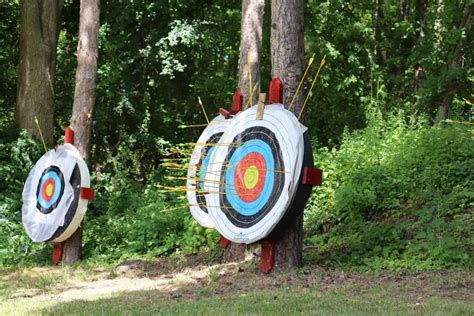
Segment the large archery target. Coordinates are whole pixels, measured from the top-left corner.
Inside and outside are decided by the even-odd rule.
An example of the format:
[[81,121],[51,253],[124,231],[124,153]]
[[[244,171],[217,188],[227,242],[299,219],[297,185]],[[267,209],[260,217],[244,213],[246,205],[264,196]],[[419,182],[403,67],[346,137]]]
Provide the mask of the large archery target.
[[219,141],[222,145],[216,146],[210,158],[210,171],[206,177],[205,188],[209,193],[207,197],[209,205],[217,206],[209,209],[210,216],[219,232],[230,241],[241,243],[253,243],[267,236],[285,214],[293,199],[299,180],[301,172],[304,150],[303,132],[307,129],[298,122],[297,118],[280,104],[272,104],[265,107],[263,120],[256,120],[257,106],[248,109],[235,118]]
[[48,152],[41,157],[30,172],[24,186],[22,198],[23,198],[22,215],[23,224],[28,235],[34,242],[59,242],[63,241],[72,235],[81,223],[86,210],[87,200],[80,198],[81,188],[90,188],[89,170],[77,149],[68,143]]
[[187,190],[187,198],[190,205],[190,210],[193,217],[200,225],[210,228],[214,228],[214,224],[209,216],[209,209],[213,206],[207,202],[207,194],[204,194],[204,186],[210,165],[210,158],[216,147],[210,144],[217,144],[223,134],[227,129],[232,119],[226,119],[221,115],[212,120],[200,136],[192,153],[188,167],[186,188]]

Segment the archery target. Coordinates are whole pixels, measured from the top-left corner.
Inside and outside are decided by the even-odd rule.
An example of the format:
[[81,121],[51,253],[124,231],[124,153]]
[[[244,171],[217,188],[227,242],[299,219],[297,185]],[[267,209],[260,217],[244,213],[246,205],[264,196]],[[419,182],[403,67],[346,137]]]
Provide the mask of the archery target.
[[257,106],[248,109],[235,118],[220,140],[220,146],[216,146],[210,158],[210,171],[206,176],[205,188],[209,205],[217,206],[209,209],[210,215],[218,231],[225,237],[234,242],[249,244],[266,237],[279,222],[292,202],[299,180],[301,172],[304,150],[303,132],[307,129],[298,122],[297,118],[280,104],[272,104],[265,107],[263,120],[256,120]]
[[205,192],[205,183],[210,166],[210,158],[216,147],[211,145],[218,143],[221,137],[228,127],[232,119],[225,119],[224,116],[220,115],[212,120],[200,136],[192,153],[188,167],[186,188],[188,201],[190,204],[190,210],[193,217],[200,225],[210,228],[214,228],[214,225],[209,216],[209,206]]
[[47,241],[56,242],[64,241],[72,235],[80,224],[86,211],[87,200],[80,198],[81,188],[90,188],[89,170],[77,149],[69,143],[49,151],[41,157],[30,172],[25,184],[22,197],[23,198],[22,215],[23,224],[28,235],[34,242],[43,242]]

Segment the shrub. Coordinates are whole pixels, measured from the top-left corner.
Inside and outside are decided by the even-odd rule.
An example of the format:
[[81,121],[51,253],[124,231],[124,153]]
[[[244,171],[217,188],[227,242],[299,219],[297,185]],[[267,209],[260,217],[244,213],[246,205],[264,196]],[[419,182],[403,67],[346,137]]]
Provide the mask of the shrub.
[[325,182],[322,187],[315,189],[305,213],[307,238],[306,242],[313,250],[309,252],[308,259],[332,265],[356,265],[371,269],[433,269],[473,265],[474,235],[474,176],[471,169],[474,164],[474,147],[471,131],[458,126],[431,127],[422,120],[406,117],[401,113],[384,120],[378,115],[371,116],[367,129],[344,134],[339,148],[330,150],[324,147],[315,153],[317,164],[324,170]]

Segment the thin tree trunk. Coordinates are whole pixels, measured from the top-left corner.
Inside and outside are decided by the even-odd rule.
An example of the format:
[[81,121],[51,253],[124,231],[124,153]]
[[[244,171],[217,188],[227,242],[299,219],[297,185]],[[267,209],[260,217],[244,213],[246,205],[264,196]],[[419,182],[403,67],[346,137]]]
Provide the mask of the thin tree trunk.
[[[291,100],[304,71],[304,0],[272,0],[272,11],[271,48],[272,77],[279,77],[282,81],[284,86],[283,101],[286,106],[290,105]],[[275,258],[275,270],[285,269],[301,265],[302,261],[303,215],[301,215],[285,231],[280,239],[276,241]],[[293,111],[297,116],[303,106],[303,94],[300,93],[296,98],[292,108]]]
[[[96,96],[96,89],[98,46],[99,16],[99,0],[81,0],[80,9],[80,22],[77,55],[78,63],[76,73],[76,79],[73,110],[71,121],[71,126],[74,131],[74,144],[87,162],[89,155],[89,147],[91,135],[92,121],[92,113]],[[68,264],[80,260],[80,256],[82,245],[82,227],[80,227],[69,239],[65,241],[63,259],[63,263]]]
[[[241,35],[239,69],[239,88],[244,97],[244,105],[247,105],[248,100],[252,91],[250,91],[249,74],[249,67],[251,76],[252,86],[253,87],[260,82],[260,66],[262,43],[263,13],[264,15],[264,0],[242,0]],[[253,98],[249,104],[253,105],[258,102],[259,88],[258,86],[253,94]]]
[[61,13],[63,5],[63,0],[52,1],[42,0],[22,0],[21,4],[20,39],[20,57],[18,70],[16,120],[20,128],[25,129],[39,140],[40,134],[35,122],[36,116],[47,144],[53,145],[54,109],[54,81],[57,43],[60,27]]
[[[444,120],[448,118],[452,103],[455,93],[459,90],[460,86],[453,82],[453,85],[447,88],[441,95],[441,101],[439,106],[437,112],[435,119],[435,124],[437,124]],[[466,49],[465,40],[463,36],[448,55],[447,68],[451,71],[455,71],[455,69],[462,66],[462,59]],[[461,30],[464,29],[466,33],[469,32],[472,26],[470,22],[474,9],[474,5],[470,4],[466,5],[462,8],[463,12],[462,16],[457,28]]]
[[[426,14],[428,7],[427,0],[416,0],[415,5],[415,15],[414,19],[415,27],[417,30],[415,34],[415,45],[417,45],[421,40],[425,38],[426,34]],[[419,64],[415,66],[415,72],[413,86],[413,103],[416,103],[417,99],[416,100],[416,95],[419,89],[423,86],[424,82],[424,76],[423,78],[424,71],[423,67]]]
[[409,1],[407,0],[400,0],[399,5],[400,20],[404,21],[408,21],[409,17]]
[[420,24],[415,27],[419,30],[417,30],[416,35],[416,39],[419,40],[420,38],[424,38],[426,35],[426,13],[428,8],[428,4],[427,0],[416,0],[415,7],[415,23],[416,23]]
[[[251,106],[257,103],[259,92],[259,87],[254,91],[252,100],[248,103],[250,96],[249,67],[251,76],[252,88],[260,82],[260,66],[262,43],[262,33],[264,8],[265,0],[242,0],[241,35],[239,69],[239,88],[244,97],[243,102],[246,108],[247,104]],[[245,260],[246,244],[231,243],[224,251],[223,262],[237,262]],[[250,53],[250,59],[247,57]],[[250,60],[250,67],[248,63]]]
[[377,3],[375,13],[375,47],[374,51],[375,55],[375,61],[378,65],[382,65],[385,61],[385,52],[383,51],[382,44],[383,40],[382,35],[383,23],[384,19],[383,8],[384,0],[377,0]]

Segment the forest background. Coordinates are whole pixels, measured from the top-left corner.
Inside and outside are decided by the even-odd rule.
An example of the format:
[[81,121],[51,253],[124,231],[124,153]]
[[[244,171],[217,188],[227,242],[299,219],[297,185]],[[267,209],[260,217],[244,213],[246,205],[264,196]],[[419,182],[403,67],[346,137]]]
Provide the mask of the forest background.
[[[325,171],[325,185],[315,189],[305,212],[305,260],[323,265],[371,270],[423,270],[474,266],[474,156],[472,114],[474,71],[472,65],[474,47],[471,23],[474,1],[432,0],[395,1],[373,0],[345,1],[341,0],[309,1],[305,5],[305,39],[307,60],[314,54],[316,61],[325,56],[326,64],[311,98],[305,120],[312,136],[316,165]],[[230,105],[238,80],[241,1],[101,1],[97,98],[95,105],[90,165],[96,196],[85,217],[83,258],[90,262],[115,262],[131,258],[189,254],[207,251],[219,256],[218,233],[200,227],[190,216],[183,194],[167,194],[159,191],[156,185],[177,185],[163,164],[167,151],[197,141],[201,128],[179,128],[183,125],[206,123],[196,99],[200,96],[209,114]],[[41,143],[18,129],[15,119],[20,13],[19,1],[1,0],[0,6],[0,164],[0,267],[48,264],[52,246],[31,243],[21,224],[21,193],[27,174],[44,151]],[[79,17],[79,1],[64,1],[56,61],[54,141],[59,143],[71,117]],[[270,79],[270,7],[265,5],[261,70],[261,90],[267,90]]]

